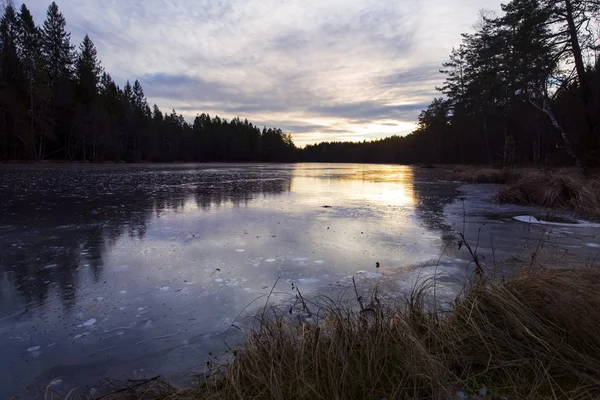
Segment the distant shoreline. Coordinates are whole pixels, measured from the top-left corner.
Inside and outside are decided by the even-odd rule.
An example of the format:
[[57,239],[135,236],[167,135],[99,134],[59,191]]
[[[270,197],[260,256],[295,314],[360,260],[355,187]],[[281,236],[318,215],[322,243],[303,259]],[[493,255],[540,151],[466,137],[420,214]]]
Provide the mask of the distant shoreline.
[[[188,165],[200,165],[221,164],[225,165],[234,164],[298,164],[302,163],[311,164],[344,164],[379,165],[389,165],[408,166],[428,168],[417,164],[401,164],[385,162],[378,163],[372,162],[348,161],[304,161],[300,160],[292,161],[162,161],[158,162],[146,161],[127,162],[123,161],[103,161],[99,162],[83,161],[67,161],[59,160],[29,161],[23,160],[21,161],[6,161],[0,162],[0,166],[13,165],[17,166],[22,165],[88,165],[92,166],[103,165],[173,165],[179,164]],[[451,167],[451,165],[442,165],[434,167],[442,169]]]

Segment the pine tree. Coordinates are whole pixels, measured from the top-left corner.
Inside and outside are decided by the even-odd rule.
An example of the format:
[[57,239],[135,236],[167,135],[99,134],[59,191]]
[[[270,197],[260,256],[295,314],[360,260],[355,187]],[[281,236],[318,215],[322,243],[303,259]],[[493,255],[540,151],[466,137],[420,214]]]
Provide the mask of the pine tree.
[[133,106],[135,105],[135,101],[133,92],[132,87],[129,80],[127,80],[125,85],[123,89],[123,97],[124,101],[126,101],[129,106]]
[[509,94],[526,99],[530,96],[539,96],[548,78],[557,72],[558,64],[558,57],[554,45],[550,39],[551,34],[548,22],[549,22],[550,14],[547,9],[543,8],[538,0],[515,0],[501,7],[506,14],[495,22],[501,29],[500,34],[505,43],[505,69],[510,69],[507,73],[507,79],[510,84]]
[[76,97],[77,102],[75,122],[78,137],[81,144],[81,160],[86,161],[88,156],[95,160],[97,155],[100,131],[100,127],[99,118],[101,114],[100,107],[101,105],[97,98],[98,94],[98,88],[102,72],[102,68],[97,56],[97,52],[95,46],[87,34],[83,40],[79,47],[79,51],[75,63]]
[[136,79],[132,88],[132,96],[133,102],[138,112],[143,113],[145,110],[147,105],[147,101],[142,87],[139,81]]
[[23,65],[23,71],[27,85],[28,96],[26,101],[27,105],[29,123],[28,130],[34,159],[40,160],[44,158],[47,143],[48,119],[50,100],[50,90],[47,84],[47,77],[41,52],[41,33],[34,21],[31,13],[24,3],[18,12],[18,49],[19,57]]
[[2,105],[2,144],[3,152],[6,158],[28,157],[28,154],[20,153],[17,147],[17,140],[21,142],[24,146],[30,144],[21,136],[21,127],[24,123],[24,117],[23,110],[20,106],[22,102],[22,93],[24,85],[22,73],[22,65],[19,59],[17,46],[18,28],[17,14],[10,3],[5,8],[0,24],[0,86],[1,94],[0,98]]
[[26,74],[29,79],[34,79],[39,70],[43,68],[43,60],[40,59],[41,45],[41,33],[34,21],[31,13],[24,3],[19,10],[17,23],[18,35],[17,40],[19,57],[23,62]]
[[439,72],[447,76],[443,87],[437,89],[450,98],[453,102],[457,102],[463,99],[467,89],[467,66],[468,68],[466,57],[467,50],[464,45],[460,45],[458,49],[453,48],[449,57],[450,61],[443,63],[443,69]]
[[135,80],[131,91],[132,101],[132,130],[133,134],[135,155],[136,159],[144,159],[149,152],[148,147],[148,141],[149,119],[151,115],[149,111],[146,98],[142,87],[139,81]]
[[56,3],[52,2],[48,9],[46,19],[43,24],[42,33],[42,53],[45,59],[46,68],[51,81],[54,82],[62,78],[70,78],[72,73],[72,68],[74,61],[74,48],[70,42],[70,32],[66,32],[66,22]]
[[153,108],[152,114],[153,122],[157,125],[158,125],[162,124],[164,119],[161,111],[157,105],[155,104],[154,103]]
[[87,34],[85,36],[79,48],[79,53],[75,65],[75,76],[77,83],[79,100],[85,104],[89,103],[93,100],[97,93],[102,73],[102,68],[97,56],[97,49]]
[[467,115],[470,122],[461,121],[454,126],[459,127],[468,125],[472,126],[466,140],[472,143],[478,143],[481,148],[485,149],[485,159],[480,161],[495,165],[494,145],[492,142],[493,136],[489,129],[493,125],[501,125],[506,127],[505,114],[506,98],[505,84],[506,80],[502,72],[503,60],[502,56],[504,42],[499,38],[493,15],[486,12],[480,12],[480,21],[474,34],[463,34],[463,47],[465,64],[464,77],[466,84],[466,90],[459,102],[459,112],[454,114],[453,119],[459,120],[461,115]]
[[2,58],[2,78],[7,84],[12,80],[14,81],[20,74],[22,66],[18,52],[18,36],[19,32],[17,15],[13,6],[9,4],[5,8],[4,13],[0,22],[0,33],[1,45],[0,49]]

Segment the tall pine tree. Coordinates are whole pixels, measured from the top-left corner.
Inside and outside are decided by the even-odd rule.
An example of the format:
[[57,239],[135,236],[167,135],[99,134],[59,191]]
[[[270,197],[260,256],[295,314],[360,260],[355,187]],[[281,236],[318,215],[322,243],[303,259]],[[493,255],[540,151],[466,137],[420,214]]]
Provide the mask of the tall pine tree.
[[100,104],[97,100],[98,90],[98,86],[101,78],[102,68],[97,56],[97,50],[88,35],[86,35],[80,45],[78,54],[75,63],[76,95],[77,107],[75,119],[75,127],[80,143],[82,160],[85,161],[90,157],[93,161],[98,158],[99,141],[98,139],[99,131]]
[[28,118],[28,140],[32,149],[32,158],[42,160],[45,156],[49,127],[49,111],[51,92],[49,86],[43,58],[41,52],[41,32],[34,22],[33,17],[27,6],[23,3],[18,14],[18,47],[19,57],[22,63],[26,82]]
[[72,74],[72,68],[74,60],[74,48],[70,42],[70,33],[66,29],[66,22],[56,3],[52,2],[47,11],[47,15],[42,28],[42,54],[44,55],[47,71],[51,81],[54,82],[62,78],[70,78]]
[[92,102],[98,93],[98,88],[103,70],[97,55],[97,51],[94,44],[88,35],[86,35],[80,45],[79,50],[75,64],[75,76],[77,84],[78,98],[81,103],[88,104]]
[[13,6],[9,3],[5,8],[0,24],[0,84],[2,108],[2,150],[6,158],[29,157],[29,144],[22,136],[22,130],[24,123],[23,104],[23,83],[22,66],[18,54],[18,24],[17,15]]

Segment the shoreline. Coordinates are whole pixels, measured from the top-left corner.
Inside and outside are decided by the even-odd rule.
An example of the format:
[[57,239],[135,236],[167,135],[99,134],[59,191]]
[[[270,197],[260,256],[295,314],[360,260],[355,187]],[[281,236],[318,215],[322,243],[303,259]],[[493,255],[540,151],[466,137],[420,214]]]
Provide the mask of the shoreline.
[[[490,399],[499,398],[593,398],[600,394],[600,346],[594,335],[600,327],[600,315],[591,311],[600,305],[600,269],[577,266],[556,268],[535,266],[525,268],[505,281],[476,273],[466,285],[463,293],[457,297],[450,312],[439,308],[432,290],[434,283],[427,281],[415,286],[405,299],[374,290],[366,298],[356,296],[352,302],[338,302],[325,298],[300,298],[294,306],[305,313],[302,319],[290,318],[285,309],[270,308],[259,315],[255,325],[246,334],[245,342],[231,351],[227,360],[218,358],[206,364],[206,375],[193,387],[178,389],[159,377],[126,383],[115,391],[106,393],[100,398],[110,400],[137,398],[190,400],[207,399],[253,398],[280,399],[345,398],[349,399],[382,398]],[[574,322],[581,328],[573,331],[571,326]]]

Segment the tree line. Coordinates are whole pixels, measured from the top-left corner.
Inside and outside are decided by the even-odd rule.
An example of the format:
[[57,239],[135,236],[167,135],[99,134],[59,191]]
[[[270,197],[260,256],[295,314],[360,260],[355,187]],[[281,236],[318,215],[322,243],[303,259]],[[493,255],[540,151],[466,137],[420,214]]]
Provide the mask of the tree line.
[[10,3],[5,6],[0,25],[0,160],[72,160],[97,162],[106,160],[137,161],[291,161],[296,155],[296,148],[290,135],[277,128],[261,129],[246,120],[235,118],[229,121],[202,113],[191,124],[174,111],[164,114],[155,104],[151,109],[139,80],[128,82],[121,89],[103,68],[92,40],[87,34],[77,48],[71,44],[70,34],[66,29],[66,20],[54,1],[48,8],[46,20],[38,27],[25,3],[18,10]]
[[119,87],[102,67],[92,40],[86,35],[77,49],[71,44],[64,17],[55,3],[50,4],[44,24],[38,28],[25,4],[17,10],[11,5],[6,6],[0,25],[0,160],[37,160],[56,159],[94,161],[113,160],[134,161],[302,161],[489,164],[495,166],[572,164],[580,167],[600,165],[600,59],[597,54],[600,0],[513,0],[502,6],[502,16],[482,11],[473,33],[462,34],[462,43],[454,49],[440,71],[445,78],[438,97],[420,114],[417,128],[412,134],[361,143],[325,142],[296,149],[291,136],[278,129],[262,129],[238,118],[227,120],[201,113],[190,123],[174,111],[164,114],[157,106],[149,107],[139,80]]
[[597,55],[599,4],[598,0],[513,0],[502,6],[502,17],[483,11],[473,33],[463,34],[460,46],[454,48],[440,72],[445,76],[444,84],[438,90],[442,93],[420,114],[417,128],[411,135],[361,143],[321,143],[304,148],[302,159],[312,161],[343,161],[421,163],[469,163],[499,166],[528,165],[556,165],[597,166],[600,162],[600,61]]

